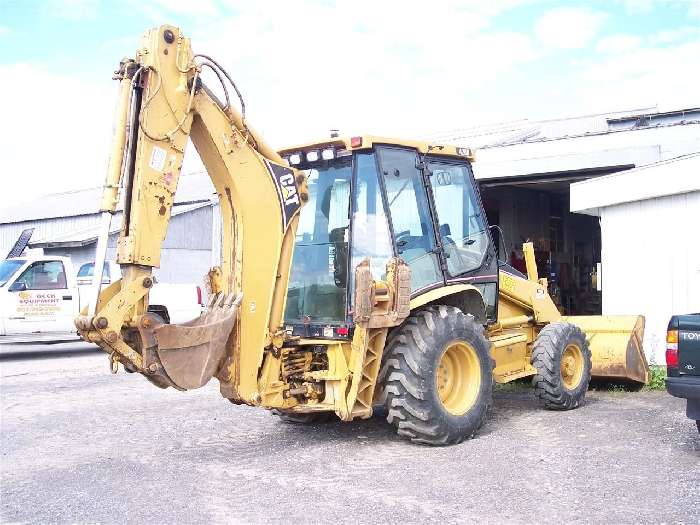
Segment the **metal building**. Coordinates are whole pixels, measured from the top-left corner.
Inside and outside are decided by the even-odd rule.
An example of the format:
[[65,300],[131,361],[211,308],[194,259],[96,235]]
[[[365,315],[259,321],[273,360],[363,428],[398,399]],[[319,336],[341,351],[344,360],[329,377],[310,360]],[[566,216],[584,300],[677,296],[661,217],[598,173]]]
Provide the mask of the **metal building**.
[[670,317],[675,314],[700,312],[700,192],[700,153],[686,156],[599,178],[573,184],[571,188],[571,210],[600,218],[602,242],[600,285],[603,291],[603,314],[623,314],[632,311],[643,314],[646,319],[645,344],[647,355],[659,364],[664,363],[666,329]]
[[521,244],[527,240],[534,241],[540,273],[546,274],[551,283],[550,291],[563,312],[574,314],[598,314],[603,310],[601,294],[595,285],[596,265],[601,262],[601,232],[598,216],[571,213],[569,187],[573,183],[619,172],[700,151],[700,108],[666,112],[638,110],[534,122],[528,120],[450,132],[434,138],[460,145],[476,147],[475,176],[481,186],[484,204],[490,223],[500,225],[503,231],[507,257],[514,266],[523,267]]
[[[102,189],[93,188],[84,190],[48,195],[37,200],[6,208],[0,210],[0,256],[5,256],[24,229],[35,228],[28,247],[44,249],[44,254],[70,256],[77,271],[82,263],[93,261],[99,223],[98,210]],[[159,281],[173,283],[202,283],[204,276],[212,264],[212,229],[216,228],[212,211],[217,197],[207,175],[195,174],[181,177],[172,212],[172,217],[164,244],[160,268],[154,272]],[[121,223],[121,211],[113,219],[107,258],[114,260],[116,253],[116,241]]]
[[[675,111],[638,110],[536,122],[520,121],[447,133],[437,138],[460,145],[476,147],[475,177],[480,184],[489,222],[502,227],[508,260],[516,267],[522,266],[521,242],[534,241],[539,271],[550,279],[550,292],[564,314],[645,314],[649,323],[644,345],[648,356],[658,362],[663,362],[661,343],[671,313],[683,313],[699,306],[688,299],[681,301],[680,296],[697,298],[700,294],[696,271],[698,253],[678,248],[682,236],[689,243],[688,222],[700,223],[696,197],[681,191],[683,177],[700,178],[697,169],[682,170],[682,160],[700,151],[700,107]],[[663,187],[672,176],[681,177],[676,185],[677,195],[658,200],[649,195],[664,195]],[[600,198],[599,212],[593,211],[586,198]],[[638,193],[641,184],[652,184],[645,197]],[[689,268],[689,277],[679,277],[679,268]],[[649,165],[649,170],[635,169]],[[572,201],[576,192],[579,202]]]

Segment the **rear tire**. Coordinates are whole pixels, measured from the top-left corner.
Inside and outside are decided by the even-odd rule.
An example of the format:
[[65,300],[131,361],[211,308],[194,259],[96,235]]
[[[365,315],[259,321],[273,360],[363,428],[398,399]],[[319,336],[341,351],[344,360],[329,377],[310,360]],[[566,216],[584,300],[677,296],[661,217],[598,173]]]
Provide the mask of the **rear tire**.
[[272,414],[279,417],[282,422],[289,424],[303,425],[308,424],[317,424],[329,422],[333,419],[334,413],[330,412],[298,413],[296,412],[284,411],[273,409]]
[[387,408],[387,421],[395,427],[398,434],[416,443],[435,445],[455,444],[472,437],[484,423],[492,401],[493,375],[493,362],[490,356],[490,344],[484,335],[483,327],[455,307],[441,305],[428,307],[412,314],[401,326],[393,331],[388,339],[379,376],[380,392],[377,400]]
[[531,363],[538,370],[532,381],[536,396],[544,407],[551,410],[568,410],[576,408],[585,402],[585,395],[591,378],[591,353],[583,331],[576,325],[563,322],[556,322],[545,326],[539,334],[533,347]]

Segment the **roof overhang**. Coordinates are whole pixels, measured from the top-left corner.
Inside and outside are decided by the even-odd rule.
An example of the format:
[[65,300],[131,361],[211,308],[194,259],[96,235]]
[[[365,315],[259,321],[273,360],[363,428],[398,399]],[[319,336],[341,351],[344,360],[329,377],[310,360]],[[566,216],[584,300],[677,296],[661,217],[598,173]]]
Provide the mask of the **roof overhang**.
[[572,184],[570,188],[570,210],[574,212],[599,216],[602,208],[620,204],[685,193],[700,191],[700,152],[621,172]]

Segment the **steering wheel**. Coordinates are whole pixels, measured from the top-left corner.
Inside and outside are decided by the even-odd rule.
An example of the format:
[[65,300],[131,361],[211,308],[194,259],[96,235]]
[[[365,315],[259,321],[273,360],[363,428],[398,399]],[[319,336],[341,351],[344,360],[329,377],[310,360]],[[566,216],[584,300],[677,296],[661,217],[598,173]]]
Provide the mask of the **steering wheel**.
[[415,244],[414,237],[412,237],[409,230],[405,230],[400,232],[395,235],[396,240],[396,244],[398,253],[401,253],[405,250],[412,247]]

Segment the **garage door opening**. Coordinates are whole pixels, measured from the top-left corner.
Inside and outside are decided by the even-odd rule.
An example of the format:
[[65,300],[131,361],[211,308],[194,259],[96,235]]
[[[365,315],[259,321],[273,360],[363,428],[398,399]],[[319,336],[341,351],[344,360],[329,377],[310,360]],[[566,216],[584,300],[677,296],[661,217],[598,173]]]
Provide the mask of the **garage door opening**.
[[597,265],[601,260],[601,232],[598,218],[569,212],[569,184],[583,178],[577,177],[497,181],[492,180],[480,182],[484,207],[490,224],[498,224],[503,231],[507,259],[512,266],[525,274],[525,263],[521,245],[528,241],[533,242],[539,275],[549,280],[549,293],[563,315],[601,315],[601,293],[597,288]]

